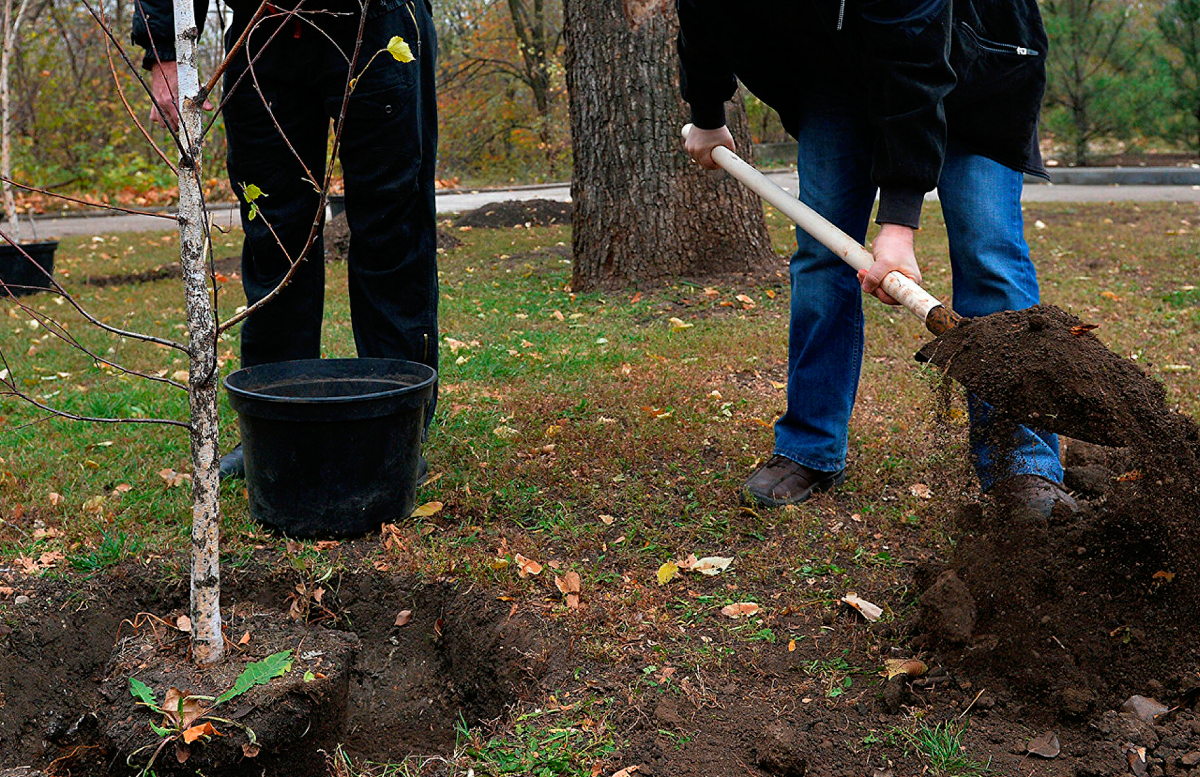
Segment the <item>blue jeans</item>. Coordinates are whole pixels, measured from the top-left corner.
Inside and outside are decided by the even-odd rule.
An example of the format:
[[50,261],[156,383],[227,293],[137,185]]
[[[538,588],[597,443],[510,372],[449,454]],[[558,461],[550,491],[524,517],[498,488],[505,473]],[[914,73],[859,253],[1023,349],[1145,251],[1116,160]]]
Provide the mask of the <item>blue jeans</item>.
[[[788,365],[787,411],[775,424],[775,452],[815,470],[832,471],[845,467],[849,422],[860,377],[863,352],[862,293],[854,270],[798,228],[796,252],[790,263],[792,297]],[[963,316],[972,317],[1033,306],[1039,302],[1038,280],[1024,237],[1020,202],[1023,174],[950,143],[938,187],[948,233],[953,281],[953,308]],[[798,140],[799,199],[859,241],[863,243],[877,192],[871,178],[872,128],[861,110],[830,101],[815,104],[804,114]],[[987,405],[972,395],[968,400],[972,460],[984,491],[999,479],[1016,474],[1036,474],[1059,483],[1063,479],[1056,436],[1018,426],[1011,450],[1002,462],[991,440],[994,435]]]

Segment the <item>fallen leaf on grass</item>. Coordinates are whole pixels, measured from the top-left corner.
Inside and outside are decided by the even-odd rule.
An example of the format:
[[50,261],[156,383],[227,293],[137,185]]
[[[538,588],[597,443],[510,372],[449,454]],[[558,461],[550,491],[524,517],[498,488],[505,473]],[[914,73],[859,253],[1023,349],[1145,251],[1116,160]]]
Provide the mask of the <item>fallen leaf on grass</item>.
[[182,737],[187,744],[190,744],[202,737],[215,736],[221,736],[220,732],[217,731],[210,722],[206,721],[200,724],[190,727],[182,732]]
[[906,676],[914,678],[924,675],[928,670],[927,664],[917,659],[889,659],[884,661],[884,669],[882,674],[889,680],[899,676]]
[[681,331],[692,328],[694,324],[684,321],[677,317],[670,317],[669,321],[672,331]]
[[598,517],[606,525],[610,526],[615,522],[615,517],[611,515],[603,514]]
[[446,346],[450,348],[452,354],[457,354],[460,349],[465,348],[469,348],[468,344],[462,341],[449,337],[445,337],[444,340]]
[[57,538],[63,536],[63,532],[57,528],[51,527],[47,527],[45,528],[38,528],[33,531],[32,536],[34,540],[49,539]]
[[530,575],[539,575],[543,570],[543,566],[539,563],[533,560],[526,558],[517,552],[514,557],[514,561],[518,566],[518,573],[519,577],[524,578]]
[[442,502],[438,501],[432,501],[419,506],[412,512],[411,517],[418,518],[430,517],[440,512],[444,506]]
[[555,576],[555,585],[562,594],[580,593],[581,579],[577,572],[571,571],[561,576]]
[[190,481],[192,478],[191,474],[177,472],[171,468],[164,468],[158,472],[158,475],[166,481],[167,487],[172,488],[179,486],[186,481]]
[[61,495],[55,492],[50,492],[49,497],[50,504],[53,506],[58,506],[62,502],[63,498]]
[[910,493],[918,498],[924,499],[928,499],[932,498],[932,492],[929,486],[924,483],[916,483],[910,486]]
[[394,625],[400,627],[407,625],[410,621],[412,616],[412,610],[401,610],[397,616]]
[[734,559],[730,557],[711,556],[698,559],[692,553],[686,558],[675,562],[679,569],[696,572],[709,576],[717,575],[728,568]]
[[493,429],[493,435],[502,439],[510,439],[514,438],[520,434],[517,429],[507,426],[500,426]]
[[881,616],[883,612],[882,608],[872,603],[862,599],[854,593],[849,593],[840,600],[856,610],[865,618],[871,622],[877,621]]
[[1099,295],[1105,298],[1114,301],[1120,301],[1121,297],[1115,293],[1111,291],[1104,291]]
[[1049,731],[1033,739],[1027,744],[1027,753],[1043,758],[1050,759],[1057,757],[1061,751],[1060,744],[1055,732]]
[[675,563],[668,561],[660,566],[657,572],[657,578],[659,585],[664,585],[672,579],[680,569]]
[[736,619],[737,618],[749,616],[756,614],[760,609],[758,604],[749,602],[743,602],[727,605],[721,609],[721,614],[727,617]]
[[756,303],[752,298],[745,294],[740,294],[736,296],[737,300],[743,303],[745,309],[751,309],[756,307]]

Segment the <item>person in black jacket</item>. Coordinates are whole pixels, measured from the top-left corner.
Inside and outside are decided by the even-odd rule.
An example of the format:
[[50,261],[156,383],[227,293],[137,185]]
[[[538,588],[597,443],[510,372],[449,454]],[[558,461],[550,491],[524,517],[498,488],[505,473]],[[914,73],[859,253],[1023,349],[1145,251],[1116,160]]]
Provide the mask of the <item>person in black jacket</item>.
[[[1047,41],[1036,0],[955,0],[917,0],[748,0],[734,6],[722,0],[677,0],[682,93],[691,107],[693,128],[686,141],[687,152],[701,165],[713,169],[712,149],[735,144],[725,124],[724,103],[734,95],[738,80],[778,112],[787,131],[798,140],[799,199],[862,243],[877,195],[880,230],[873,244],[874,266],[858,274],[811,237],[797,230],[798,248],[790,263],[792,293],[786,412],[775,425],[775,453],[745,484],[749,499],[767,505],[795,504],[844,482],[850,417],[859,379],[863,348],[862,291],[896,304],[878,285],[890,271],[921,281],[913,243],[926,193],[936,188],[948,229],[955,311],[971,317],[1037,304],[1038,281],[1024,237],[1020,201],[1024,172],[1045,176],[1035,133],[1045,83],[1044,64]],[[987,404],[969,396],[972,459],[983,488],[1046,517],[1059,501],[1074,509],[1074,500],[1064,491],[1056,437],[1020,426],[1010,444],[997,446]]]
[[[436,368],[438,358],[436,236],[434,185],[437,138],[435,85],[437,41],[427,0],[279,0],[268,7],[225,72],[223,113],[228,144],[227,167],[231,185],[240,198],[251,184],[265,195],[240,208],[245,239],[242,254],[243,286],[251,304],[274,290],[306,243],[320,206],[317,185],[324,179],[331,121],[340,115],[365,4],[365,20],[354,89],[347,105],[340,151],[350,243],[348,254],[349,290],[354,337],[359,356],[415,360]],[[282,293],[246,319],[241,330],[242,366],[319,357],[324,294],[324,251],[319,230],[314,244]],[[172,0],[134,0],[132,40],[146,51],[142,66],[149,71],[155,104],[151,118],[162,125],[179,126]],[[260,0],[228,0],[233,13],[225,44],[232,48],[259,9]],[[404,39],[416,59],[405,63],[387,55],[373,58],[395,35]],[[243,476],[240,445],[221,459],[221,477]],[[208,0],[196,0],[198,21],[206,16]]]

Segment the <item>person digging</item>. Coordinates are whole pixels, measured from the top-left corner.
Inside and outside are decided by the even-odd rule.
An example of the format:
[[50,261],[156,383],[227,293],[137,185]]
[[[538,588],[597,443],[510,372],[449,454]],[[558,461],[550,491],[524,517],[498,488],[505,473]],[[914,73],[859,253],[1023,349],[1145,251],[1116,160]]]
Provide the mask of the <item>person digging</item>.
[[[1038,304],[1038,278],[1024,238],[1020,200],[1024,172],[1046,177],[1037,142],[1037,121],[1045,85],[1046,36],[1036,0],[1001,3],[935,0],[901,3],[890,0],[815,0],[806,3],[760,0],[731,12],[721,0],[677,0],[682,95],[690,107],[693,126],[684,144],[692,159],[707,169],[717,168],[711,153],[718,145],[736,149],[725,123],[724,103],[736,93],[738,81],[778,112],[786,130],[798,141],[799,199],[861,243],[878,195],[873,266],[857,273],[815,239],[797,229],[797,249],[790,262],[791,302],[786,413],[775,424],[775,453],[745,484],[746,499],[765,506],[795,505],[845,482],[848,429],[863,357],[862,291],[896,305],[879,283],[893,271],[921,282],[914,246],[925,193],[936,189],[943,208],[950,248],[954,309],[969,318]],[[1078,505],[1063,487],[1057,437],[1044,431],[999,423],[987,404],[969,394],[971,458],[983,490],[1009,509],[1046,519],[1057,504],[1073,512]]]

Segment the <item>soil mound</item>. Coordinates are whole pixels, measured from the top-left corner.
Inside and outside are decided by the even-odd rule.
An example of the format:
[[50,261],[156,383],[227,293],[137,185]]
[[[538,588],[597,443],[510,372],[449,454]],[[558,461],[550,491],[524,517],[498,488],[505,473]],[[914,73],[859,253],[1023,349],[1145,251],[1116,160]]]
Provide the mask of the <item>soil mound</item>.
[[[993,688],[1004,688],[1025,699],[1047,701],[1065,721],[1117,706],[1131,694],[1147,694],[1178,703],[1200,688],[1200,452],[1197,424],[1166,406],[1164,389],[1134,364],[1110,352],[1080,320],[1054,307],[1043,306],[1019,312],[997,314],[964,325],[927,346],[921,353],[988,401],[1009,421],[1037,425],[1078,439],[1065,440],[1065,483],[1081,497],[1079,513],[1058,508],[1047,521],[993,504],[965,507],[958,517],[963,536],[947,569],[926,569],[918,580],[922,597],[921,639],[938,646],[944,656]],[[945,628],[946,624],[972,623],[970,633]]]
[[[311,752],[281,744],[297,742],[312,721],[338,713],[328,732],[354,757],[385,763],[411,755],[453,751],[456,724],[496,719],[534,690],[547,668],[550,639],[541,623],[489,595],[464,593],[447,584],[423,584],[380,573],[345,574],[325,582],[320,600],[298,595],[296,574],[260,571],[226,575],[224,594],[232,644],[249,632],[247,643],[229,646],[232,658],[220,686],[239,673],[274,627],[295,650],[290,688],[269,709],[249,708],[250,693],[221,715],[253,728],[259,736],[261,764],[245,758],[241,746],[246,741],[235,725],[213,723],[226,736],[213,739],[233,752],[229,757],[194,744],[187,766],[201,765],[206,774],[304,774],[324,772],[324,761]],[[80,587],[79,581],[21,581],[21,601],[7,613],[17,619],[0,618],[0,769],[30,766],[85,777],[137,773],[125,763],[130,751],[151,742],[147,712],[133,709],[127,678],[137,676],[162,695],[167,685],[196,690],[200,679],[178,655],[186,648],[186,637],[163,623],[187,608],[187,587],[134,577],[145,572],[133,566],[92,578]],[[153,652],[169,666],[175,655],[176,675],[153,669],[132,647]],[[155,761],[159,773],[179,767],[173,746]],[[303,617],[288,621],[288,606],[303,602]],[[150,751],[142,751],[134,760],[143,765]],[[410,613],[398,626],[397,614],[406,610]]]
[[[160,265],[147,270],[129,273],[122,273],[100,276],[89,276],[84,279],[84,285],[96,287],[106,287],[141,284],[164,279],[178,278],[182,276],[182,266],[177,262],[172,264]],[[240,256],[217,258],[213,264],[213,271],[219,274],[237,277],[240,273],[241,267],[241,260]]]
[[568,203],[542,199],[513,200],[490,204],[463,214],[454,223],[455,227],[492,228],[508,228],[522,226],[546,226],[571,223],[572,205]]

